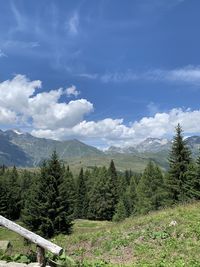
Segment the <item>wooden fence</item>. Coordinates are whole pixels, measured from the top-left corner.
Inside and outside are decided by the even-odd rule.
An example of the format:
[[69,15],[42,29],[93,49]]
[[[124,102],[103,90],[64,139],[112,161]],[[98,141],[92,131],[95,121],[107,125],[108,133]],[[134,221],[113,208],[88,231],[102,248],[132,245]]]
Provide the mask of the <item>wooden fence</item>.
[[36,250],[37,256],[37,260],[40,266],[45,266],[45,250],[47,250],[51,252],[56,255],[58,255],[62,254],[63,250],[62,248],[45,239],[38,235],[13,222],[0,215],[0,225],[6,227],[6,228],[15,232],[22,236],[26,239],[37,245],[37,252]]

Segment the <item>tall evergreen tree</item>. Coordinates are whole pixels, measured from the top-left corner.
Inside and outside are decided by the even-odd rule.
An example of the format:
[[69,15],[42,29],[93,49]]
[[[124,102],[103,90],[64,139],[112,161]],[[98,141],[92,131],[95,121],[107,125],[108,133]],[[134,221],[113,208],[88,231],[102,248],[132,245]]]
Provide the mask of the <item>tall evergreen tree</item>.
[[194,162],[192,162],[189,164],[187,172],[185,174],[186,180],[184,188],[184,192],[185,194],[188,199],[200,199],[200,154],[196,161],[196,165]]
[[78,178],[77,182],[76,199],[75,217],[78,218],[86,218],[87,214],[87,191],[85,179],[84,175],[83,168],[81,168]]
[[3,217],[8,217],[8,196],[5,183],[3,178],[1,175],[0,180],[0,215],[5,216]]
[[150,161],[144,171],[142,176],[137,187],[137,212],[143,214],[147,213],[152,210],[155,210],[161,207],[162,203],[163,193],[164,192],[163,187],[163,176],[161,170],[153,163],[151,162]]
[[75,210],[76,198],[76,193],[74,180],[73,175],[69,168],[69,166],[66,171],[64,176],[64,180],[60,187],[61,204],[63,205],[67,212],[67,213],[71,220],[72,219],[74,218],[75,214],[74,215]]
[[128,216],[132,215],[136,213],[137,194],[137,184],[136,177],[134,176],[132,176],[130,180],[130,184],[127,188],[125,192],[125,199],[124,203],[126,208],[127,214]]
[[43,163],[40,172],[40,176],[36,184],[33,184],[29,192],[30,192],[25,203],[25,207],[23,213],[23,221],[28,225],[31,230],[36,231],[45,237],[50,237],[55,234],[62,233],[68,233],[71,231],[72,223],[72,218],[69,214],[70,207],[68,202],[63,198],[67,196],[63,194],[64,180],[64,169],[59,160],[55,151],[51,157],[49,161]]
[[114,211],[115,204],[113,196],[113,192],[112,189],[108,175],[108,172],[105,167],[101,167],[103,168],[99,168],[98,176],[92,189],[89,196],[89,209],[88,216],[90,219],[103,220],[112,220],[115,210]]
[[188,169],[185,173],[185,182],[182,191],[182,195],[184,200],[196,199],[200,199],[200,180],[198,176],[198,164],[194,164],[193,162],[189,164]]
[[184,190],[186,179],[186,175],[185,175],[188,170],[188,167],[191,162],[191,153],[185,142],[183,138],[183,132],[181,127],[179,123],[176,129],[176,135],[174,136],[172,145],[171,150],[169,156],[169,174],[167,177],[166,184],[169,194],[170,198],[172,201],[174,203],[178,201],[184,201],[185,199],[185,195]]
[[7,171],[7,175],[6,173],[7,179],[6,178],[7,184],[6,183],[7,190],[7,196],[8,200],[7,209],[7,215],[9,219],[15,220],[19,218],[20,217],[21,207],[21,200],[20,191],[19,178],[17,170],[15,166],[12,169],[12,170]]
[[114,162],[115,161],[111,160],[110,165],[108,169],[107,180],[106,182],[108,190],[108,195],[109,193],[111,200],[112,198],[112,207],[110,207],[111,218],[112,218],[115,212],[115,209],[117,204],[119,200],[119,181],[117,173]]

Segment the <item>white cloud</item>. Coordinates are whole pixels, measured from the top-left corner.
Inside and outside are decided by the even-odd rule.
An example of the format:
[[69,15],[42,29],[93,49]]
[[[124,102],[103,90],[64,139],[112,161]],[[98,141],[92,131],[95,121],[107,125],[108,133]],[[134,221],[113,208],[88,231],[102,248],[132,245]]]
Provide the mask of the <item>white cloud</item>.
[[185,133],[200,133],[200,110],[191,110],[173,109],[166,113],[157,113],[151,117],[144,117],[139,121],[135,121],[131,126],[127,126],[123,124],[123,119],[113,119],[109,118],[95,122],[96,121],[83,121],[72,127],[68,128],[61,128],[54,130],[48,130],[50,129],[42,130],[35,130],[31,133],[39,137],[44,137],[56,139],[77,138],[87,141],[96,140],[94,139],[103,141],[105,145],[112,145],[123,146],[134,145],[143,140],[149,137],[153,137],[162,138],[168,136],[174,135],[174,129],[179,122],[184,129]]
[[66,26],[68,30],[71,35],[76,35],[78,34],[79,22],[79,16],[77,12],[75,12],[69,19],[67,23],[66,22]]
[[16,115],[25,114],[29,107],[28,99],[32,96],[37,89],[41,87],[41,81],[38,80],[34,81],[29,81],[25,76],[21,75],[17,75],[11,80],[7,80],[1,83],[0,84],[0,109],[5,108],[15,113]]
[[93,105],[88,101],[84,99],[79,99],[75,101],[70,101],[69,103],[61,102],[60,101],[61,96],[66,94],[65,90],[61,88],[56,90],[52,90],[48,92],[37,93],[37,89],[41,87],[41,81],[31,81],[26,78],[26,76],[20,75],[16,75],[12,80],[8,80],[0,83],[0,123],[5,124],[10,124],[11,122],[17,126],[23,125],[30,124],[37,129],[56,129],[60,127],[72,127],[78,123],[82,121],[84,116],[93,111]]
[[80,91],[77,90],[76,86],[72,85],[72,86],[66,89],[66,92],[67,96],[71,96],[72,95],[76,97],[80,94]]
[[155,70],[147,72],[147,78],[149,79],[165,81],[178,82],[184,82],[194,84],[200,84],[200,66],[196,66],[188,65],[190,66],[186,66],[186,67],[169,70]]
[[58,139],[77,138],[86,141],[96,143],[102,142],[105,146],[112,145],[124,146],[133,145],[149,137],[155,137],[162,138],[173,134],[175,126],[180,122],[186,134],[196,133],[200,133],[200,110],[193,110],[189,109],[185,110],[176,107],[168,112],[157,112],[155,104],[150,102],[149,109],[153,111],[154,115],[148,117],[144,117],[139,120],[129,124],[129,126],[125,125],[122,119],[117,119],[107,118],[97,121],[86,121],[85,116],[94,110],[93,104],[85,99],[79,99],[65,103],[62,97],[66,96],[66,90],[61,88],[47,92],[37,92],[38,88],[41,88],[41,80],[30,81],[26,76],[21,75],[17,75],[12,79],[0,83],[0,124],[4,126],[15,128],[28,126],[34,136]]
[[114,82],[127,82],[139,80],[158,81],[164,82],[168,82],[185,83],[195,85],[200,85],[200,66],[197,66],[190,65],[183,67],[169,70],[161,69],[156,69],[150,70],[143,72],[138,72],[133,70],[129,70],[125,72],[121,72],[107,73],[101,76],[100,75],[100,80],[105,83]]

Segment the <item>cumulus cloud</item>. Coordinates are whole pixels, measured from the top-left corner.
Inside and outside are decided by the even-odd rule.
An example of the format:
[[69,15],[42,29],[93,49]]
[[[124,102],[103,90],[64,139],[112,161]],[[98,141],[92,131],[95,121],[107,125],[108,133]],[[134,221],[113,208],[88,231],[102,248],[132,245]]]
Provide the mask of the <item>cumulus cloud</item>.
[[66,89],[66,92],[67,96],[72,96],[72,95],[76,97],[80,94],[80,91],[77,90],[76,86],[72,85],[72,86]]
[[161,138],[173,135],[174,129],[179,122],[183,127],[186,133],[196,133],[200,132],[200,110],[195,110],[193,111],[189,109],[188,110],[178,109],[174,108],[167,113],[157,113],[153,116],[149,117],[145,117],[138,121],[133,122],[130,126],[126,126],[123,122],[123,119],[114,119],[108,118],[96,122],[94,121],[85,121],[85,120],[70,128],[60,128],[55,130],[35,130],[31,133],[39,137],[44,137],[58,139],[75,138],[79,138],[83,140],[89,140],[94,139],[103,141],[105,145],[109,145],[126,146],[134,145],[143,140],[149,137]]
[[34,81],[30,81],[26,76],[22,75],[16,75],[12,80],[8,80],[0,83],[0,123],[5,124],[9,124],[11,123],[19,126],[26,124],[30,124],[31,120],[31,126],[42,129],[56,129],[60,127],[72,127],[78,123],[82,121],[84,116],[89,113],[93,110],[93,105],[88,101],[84,99],[79,99],[75,101],[70,101],[69,103],[61,102],[60,101],[61,96],[66,94],[65,90],[61,88],[56,90],[52,90],[48,92],[37,93],[37,89],[42,87],[41,81],[38,80]]
[[[149,103],[149,110],[153,111],[151,116],[141,118],[139,121],[132,122],[127,126],[122,119],[107,118],[97,121],[88,121],[85,117],[94,110],[93,104],[85,99],[79,99],[67,102],[63,100],[66,95],[66,89],[61,88],[45,92],[37,91],[42,85],[40,80],[31,81],[25,76],[21,75],[17,75],[12,79],[0,83],[0,125],[6,127],[29,127],[32,134],[36,136],[57,139],[66,139],[77,138],[87,142],[99,140],[106,145],[104,146],[113,145],[124,146],[133,145],[149,137],[155,137],[159,138],[166,137],[173,134],[175,126],[180,122],[186,134],[196,133],[200,133],[200,110],[196,110],[175,108],[167,112],[158,112],[154,103]],[[75,88],[70,92],[76,92]]]

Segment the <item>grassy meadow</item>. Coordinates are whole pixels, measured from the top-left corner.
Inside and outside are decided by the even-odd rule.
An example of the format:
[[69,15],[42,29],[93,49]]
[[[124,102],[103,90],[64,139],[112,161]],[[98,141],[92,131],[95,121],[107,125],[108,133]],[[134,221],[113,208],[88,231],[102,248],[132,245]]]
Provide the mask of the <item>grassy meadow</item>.
[[[66,236],[62,234],[51,239],[51,240],[65,249],[68,256],[79,262],[79,266],[142,266],[156,266],[160,267],[165,266],[172,266],[176,267],[189,266],[200,266],[200,260],[199,256],[200,246],[200,202],[196,202],[192,204],[182,205],[173,208],[151,213],[145,216],[140,216],[129,218],[121,223],[117,223],[102,221],[76,220],[74,223],[73,234]],[[31,247],[24,244],[24,240],[18,235],[3,228],[0,228],[0,240],[10,240],[13,246],[11,253],[26,253],[29,249],[34,249],[33,244]],[[170,221],[176,221],[176,226],[170,226]]]

